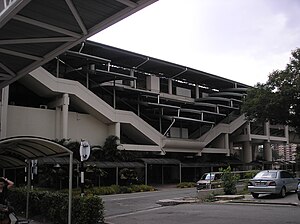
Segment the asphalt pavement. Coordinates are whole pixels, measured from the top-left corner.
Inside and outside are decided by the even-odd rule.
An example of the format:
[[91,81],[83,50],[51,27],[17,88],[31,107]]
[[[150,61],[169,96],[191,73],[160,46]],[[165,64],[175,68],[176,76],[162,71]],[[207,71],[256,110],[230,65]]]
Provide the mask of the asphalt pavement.
[[[232,196],[224,195],[220,195],[215,197],[216,200],[211,201],[211,203],[232,203],[239,204],[237,203],[250,204],[265,204],[285,206],[300,206],[300,202],[297,197],[297,193],[288,193],[285,198],[279,198],[278,196],[270,195],[260,195],[259,199],[254,199],[250,194],[236,195],[230,195]],[[188,204],[199,203],[204,202],[197,197],[196,198],[197,193],[192,195],[187,193],[187,196],[183,196],[177,197],[169,196],[172,198],[166,198],[161,200],[157,200],[157,206],[169,206],[181,204]],[[178,191],[175,185],[165,185],[163,186],[156,186],[157,191],[162,193],[165,191],[169,192],[170,191]],[[30,218],[30,224],[52,224],[49,222],[41,222]],[[119,195],[112,195],[104,197],[111,197],[109,200],[113,201],[118,199],[121,200],[122,195],[118,196]],[[201,194],[209,194],[212,192],[209,190],[201,190]],[[147,194],[147,192],[142,193],[137,193],[139,194],[132,197],[136,198],[139,197],[143,197],[143,194]],[[127,207],[123,204],[122,208]],[[124,198],[125,201],[128,201],[128,199]],[[158,207],[154,207],[151,209],[155,209]],[[149,206],[148,204],[144,206]],[[109,203],[108,201],[105,203]],[[185,195],[185,193],[182,194]],[[199,191],[198,194],[199,196]]]

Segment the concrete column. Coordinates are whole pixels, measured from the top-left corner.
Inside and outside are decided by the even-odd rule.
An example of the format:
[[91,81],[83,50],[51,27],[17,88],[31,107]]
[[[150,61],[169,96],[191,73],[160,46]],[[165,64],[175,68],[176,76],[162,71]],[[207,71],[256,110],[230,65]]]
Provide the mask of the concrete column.
[[252,161],[252,154],[251,143],[250,141],[246,141],[245,143],[244,141],[243,150],[243,157],[245,158],[243,158],[245,163],[248,163]]
[[268,137],[268,141],[270,141],[270,123],[268,122],[266,122],[264,127],[265,129],[264,130],[264,134]]
[[[132,80],[134,81],[130,81],[130,85],[132,88],[136,88],[136,80]],[[132,68],[130,71],[130,76],[134,77],[134,71]]]
[[272,161],[272,151],[270,142],[265,142],[264,145],[264,159],[267,161]]
[[61,139],[61,107],[59,106],[57,106],[55,112],[55,138],[57,139]]
[[224,146],[226,150],[227,148],[227,152],[226,156],[230,156],[230,152],[229,139],[229,134],[227,133],[225,133],[224,140]]
[[248,134],[249,140],[251,137],[250,138],[251,134],[251,126],[249,121],[247,124],[246,131],[247,136]]
[[258,152],[258,145],[252,145],[252,156],[253,160],[257,160],[256,159]]
[[196,99],[200,98],[199,87],[199,85],[196,85],[195,88],[195,97]]
[[168,79],[168,93],[171,94],[172,94],[172,79]]
[[120,137],[120,124],[118,121],[115,125],[115,137],[116,135],[119,139]]
[[1,139],[6,138],[7,136],[7,121],[8,109],[9,91],[9,86],[7,86],[2,89],[1,106]]
[[67,94],[63,94],[63,98],[62,113],[62,138],[64,139],[68,139],[68,113],[69,99],[69,95]]
[[287,125],[284,126],[285,130],[285,137],[287,140],[287,144],[289,144],[289,126]]

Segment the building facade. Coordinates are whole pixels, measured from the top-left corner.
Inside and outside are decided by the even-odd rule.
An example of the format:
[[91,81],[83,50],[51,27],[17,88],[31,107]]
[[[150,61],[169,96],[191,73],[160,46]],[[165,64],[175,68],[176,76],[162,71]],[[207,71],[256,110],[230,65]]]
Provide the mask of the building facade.
[[[171,179],[190,180],[195,179],[208,169],[228,164],[236,165],[241,169],[251,166],[251,162],[257,160],[260,151],[264,161],[272,161],[272,144],[289,144],[291,137],[297,143],[297,136],[286,126],[268,124],[256,124],[247,122],[244,116],[240,111],[242,102],[250,86],[194,69],[90,41],[85,41],[31,72],[16,82],[2,89],[1,106],[1,139],[16,136],[36,136],[54,140],[69,139],[73,141],[87,140],[92,145],[103,145],[108,136],[115,135],[120,139],[119,149],[128,151],[141,153],[143,157],[161,159],[160,162],[149,164],[154,173],[158,171],[154,165],[159,165],[161,169],[165,164],[165,171]],[[168,163],[166,159],[173,159],[173,163]],[[162,172],[161,176],[167,176]]]

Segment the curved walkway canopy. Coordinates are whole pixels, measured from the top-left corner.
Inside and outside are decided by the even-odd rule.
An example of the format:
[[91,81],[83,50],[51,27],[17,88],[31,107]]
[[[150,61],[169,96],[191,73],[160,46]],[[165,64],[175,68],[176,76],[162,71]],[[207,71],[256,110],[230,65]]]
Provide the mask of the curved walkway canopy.
[[52,156],[66,156],[73,152],[63,146],[55,142],[48,139],[38,137],[24,136],[19,136],[17,137],[13,137],[0,140],[0,168],[4,169],[9,168],[13,168],[24,167],[27,165],[26,160],[32,160]]
[[[51,157],[64,156],[69,155],[69,199],[68,220],[68,224],[71,224],[72,190],[72,183],[73,161],[73,152],[61,145],[51,140],[44,138],[39,137],[23,136],[18,136],[0,140],[0,168],[4,169],[11,168],[16,168],[28,166],[31,164],[28,161],[46,157]],[[27,192],[27,199],[26,218],[28,218],[29,196],[29,192]],[[28,178],[28,183],[27,190],[31,189],[30,188],[30,178]]]

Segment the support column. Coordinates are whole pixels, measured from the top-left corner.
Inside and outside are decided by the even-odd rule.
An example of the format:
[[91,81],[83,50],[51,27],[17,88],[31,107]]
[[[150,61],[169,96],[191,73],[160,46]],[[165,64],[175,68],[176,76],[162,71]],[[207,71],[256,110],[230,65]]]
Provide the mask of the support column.
[[289,144],[289,126],[287,125],[284,126],[285,130],[285,137],[287,140],[287,144]]
[[258,145],[252,145],[252,156],[253,160],[256,160],[258,152]]
[[183,182],[182,181],[182,166],[180,162],[179,164],[179,183]]
[[243,157],[245,158],[243,158],[245,163],[250,163],[252,160],[252,156],[251,143],[250,141],[246,141],[245,143],[244,141],[243,150]]
[[[132,88],[136,88],[136,80],[132,81],[130,81],[130,85]],[[130,76],[133,77],[134,77],[134,71],[132,68],[130,71]]]
[[196,99],[200,98],[199,87],[200,86],[196,84],[195,89],[195,97]]
[[149,184],[148,183],[148,167],[146,162],[145,164],[145,185]]
[[1,106],[1,139],[6,138],[7,136],[7,121],[8,109],[9,91],[9,86],[7,86],[2,89]]
[[266,121],[265,125],[264,129],[265,127],[264,133],[267,137],[269,142],[270,140],[270,124],[271,123],[267,122]]
[[119,167],[116,167],[116,185],[119,185]]
[[56,106],[55,115],[55,138],[57,139],[61,139],[61,108],[60,106]]
[[168,79],[168,93],[171,94],[172,94],[172,79]]
[[68,113],[69,99],[69,95],[67,94],[63,94],[63,98],[62,113],[62,137],[63,139],[67,139],[68,137]]
[[117,122],[115,125],[115,136],[117,136],[120,140],[120,122]]
[[267,161],[272,161],[272,151],[270,142],[265,142],[264,145],[264,159]]
[[227,133],[225,133],[224,140],[224,145],[226,150],[227,148],[227,152],[226,156],[230,156],[230,152],[229,141],[229,134]]

